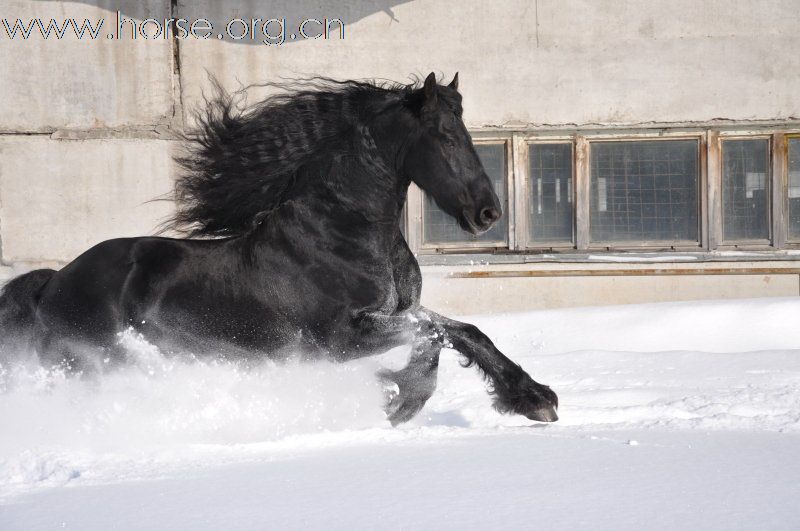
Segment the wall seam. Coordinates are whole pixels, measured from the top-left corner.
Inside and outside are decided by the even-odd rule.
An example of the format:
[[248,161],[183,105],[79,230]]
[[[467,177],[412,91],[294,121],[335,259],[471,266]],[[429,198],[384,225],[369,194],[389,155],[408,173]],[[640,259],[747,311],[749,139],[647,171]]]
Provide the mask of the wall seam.
[[[649,130],[687,128],[693,129],[708,128],[732,129],[745,127],[794,129],[800,127],[800,117],[791,116],[787,118],[753,119],[740,119],[718,118],[702,121],[657,122],[653,121],[617,123],[592,122],[580,123],[527,123],[519,122],[468,124],[468,129],[480,132],[499,132],[503,133],[522,132],[534,132],[538,133],[605,130],[609,131],[637,129]],[[173,45],[173,107],[171,124],[149,124],[114,127],[101,127],[85,129],[77,128],[46,128],[42,130],[0,130],[0,136],[50,136],[54,139],[90,139],[114,138],[173,139],[178,138],[185,125],[183,113],[182,78],[179,45],[176,39]]]
[[[185,122],[183,111],[183,101],[180,40],[177,36],[177,32],[175,27],[175,22],[172,22],[173,27],[171,43],[172,50],[173,110],[171,128],[182,132]],[[179,19],[179,0],[170,0],[170,17],[173,21]]]
[[795,127],[800,126],[800,117],[793,116],[782,118],[750,119],[722,118],[717,118],[693,121],[689,120],[665,122],[655,121],[629,122],[594,122],[576,123],[572,122],[554,123],[521,122],[513,121],[498,123],[467,124],[468,129],[507,131],[534,131],[539,132],[556,131],[589,130],[601,129],[606,130],[639,128],[646,129],[685,128],[728,128],[752,126],[757,127]]

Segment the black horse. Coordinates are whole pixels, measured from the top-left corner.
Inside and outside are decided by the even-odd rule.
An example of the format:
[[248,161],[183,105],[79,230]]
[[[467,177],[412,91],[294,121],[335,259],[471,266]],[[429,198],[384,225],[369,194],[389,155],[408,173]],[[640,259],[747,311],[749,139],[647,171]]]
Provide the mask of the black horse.
[[457,75],[448,86],[438,84],[433,73],[420,86],[317,79],[276,95],[246,110],[239,110],[236,97],[218,90],[187,142],[188,153],[178,160],[184,171],[176,183],[177,213],[170,226],[200,240],[145,237],[108,240],[93,247],[59,271],[39,269],[10,280],[0,297],[0,350],[34,349],[43,364],[64,364],[72,370],[90,372],[126,359],[117,334],[131,327],[164,352],[223,353],[233,358],[278,358],[297,353],[307,359],[353,360],[406,344],[413,345],[409,363],[401,370],[379,374],[400,389],[386,404],[388,419],[394,424],[412,419],[434,392],[440,349],[450,346],[481,370],[489,382],[496,409],[541,421],[556,421],[557,395],[506,358],[477,327],[447,318],[420,306],[421,272],[398,227],[409,184],[415,182],[467,231],[480,234],[501,217],[501,207],[463,123]]

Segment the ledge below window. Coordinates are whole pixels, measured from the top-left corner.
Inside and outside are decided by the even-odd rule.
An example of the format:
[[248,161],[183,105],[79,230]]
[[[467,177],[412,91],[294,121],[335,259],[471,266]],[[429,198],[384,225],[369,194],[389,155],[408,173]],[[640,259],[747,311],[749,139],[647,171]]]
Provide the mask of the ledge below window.
[[651,264],[725,262],[800,261],[800,250],[742,251],[733,250],[729,251],[699,252],[636,252],[614,253],[602,252],[544,253],[522,253],[492,254],[488,253],[462,254],[417,254],[417,260],[421,266],[474,266],[483,265],[555,263],[612,264]]

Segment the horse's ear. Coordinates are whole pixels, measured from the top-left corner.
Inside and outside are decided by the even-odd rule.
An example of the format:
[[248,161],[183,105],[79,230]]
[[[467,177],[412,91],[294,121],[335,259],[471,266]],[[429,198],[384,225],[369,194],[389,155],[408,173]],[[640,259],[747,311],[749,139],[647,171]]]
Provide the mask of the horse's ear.
[[426,78],[424,84],[423,90],[425,99],[424,104],[425,107],[432,107],[436,105],[437,100],[438,86],[435,75],[432,71]]
[[457,71],[451,83],[447,86],[455,90],[458,90],[459,82],[459,75]]

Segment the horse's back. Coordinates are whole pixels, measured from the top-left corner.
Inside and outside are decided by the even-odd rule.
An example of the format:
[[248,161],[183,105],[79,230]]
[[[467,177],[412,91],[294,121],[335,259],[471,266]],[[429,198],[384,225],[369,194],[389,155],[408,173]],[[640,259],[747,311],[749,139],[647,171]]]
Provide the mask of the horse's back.
[[[132,277],[142,266],[153,271],[180,260],[185,253],[179,240],[164,238],[141,237],[112,239],[100,243],[86,251],[55,274],[42,292],[37,311],[37,318],[40,335],[52,337],[70,338],[102,346],[114,343],[118,332],[130,317],[128,300]],[[141,282],[137,286],[142,296]]]
[[230,239],[201,240],[141,237],[109,240],[94,246],[56,273],[43,294],[37,311],[39,350],[45,352],[45,357],[55,361],[63,357],[62,350],[75,350],[71,345],[76,344],[81,352],[100,347],[104,357],[118,353],[119,333],[132,327],[150,342],[168,350],[188,350],[195,353],[226,343],[248,349],[287,342],[287,323],[276,310],[249,293],[257,287],[242,269],[238,250],[229,248]]

